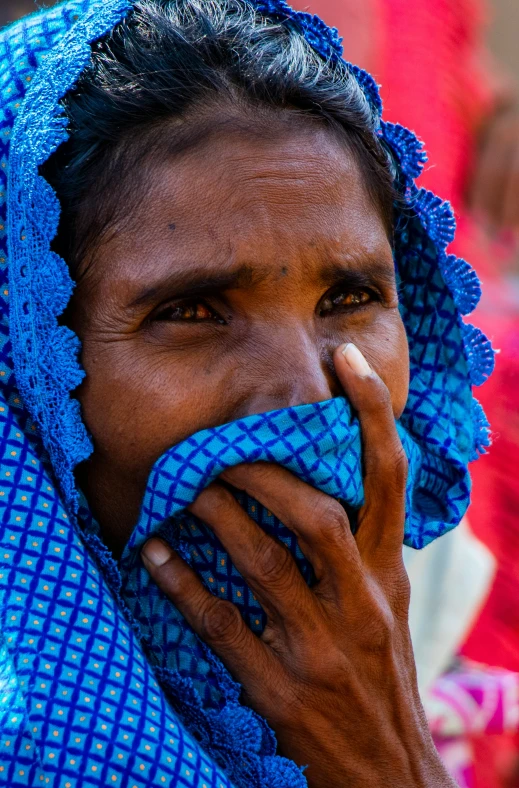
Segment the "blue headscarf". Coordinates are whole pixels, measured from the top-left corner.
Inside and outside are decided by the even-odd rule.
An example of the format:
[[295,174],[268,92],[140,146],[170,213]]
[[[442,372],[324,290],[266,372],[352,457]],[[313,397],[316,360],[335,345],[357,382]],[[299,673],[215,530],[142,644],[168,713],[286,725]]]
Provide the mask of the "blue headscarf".
[[[91,43],[113,28],[132,8],[130,0],[71,0],[8,29],[0,37],[0,425],[2,430],[0,488],[0,785],[145,786],[174,785],[249,788],[301,788],[307,783],[296,765],[276,755],[276,741],[266,722],[238,702],[240,690],[215,655],[196,636],[145,573],[138,552],[151,533],[160,532],[194,566],[212,591],[235,602],[252,629],[262,631],[264,614],[211,531],[183,510],[225,468],[243,461],[269,460],[284,465],[302,478],[355,508],[363,503],[359,425],[345,398],[254,416],[198,433],[159,458],[150,476],[140,517],[118,567],[104,546],[98,528],[74,483],[74,468],[93,451],[77,402],[70,394],[83,379],[77,338],[59,320],[73,289],[66,263],[49,249],[59,223],[60,204],[37,170],[68,136],[59,102],[89,63]],[[469,265],[445,252],[455,232],[450,206],[414,184],[425,160],[421,145],[407,129],[382,122],[379,93],[371,77],[353,65],[348,68],[369,102],[376,130],[394,160],[396,181],[406,204],[396,224],[394,250],[401,309],[410,344],[411,378],[409,400],[398,427],[410,464],[405,535],[406,543],[420,548],[458,523],[469,502],[468,461],[477,457],[489,440],[486,420],[471,391],[489,375],[494,359],[487,339],[461,318],[478,304],[479,282]],[[299,31],[323,58],[341,58],[339,36],[313,16],[294,12],[281,0],[254,3],[260,12]],[[262,506],[242,496],[241,503],[258,523],[288,544],[308,582],[312,575],[291,534]]]

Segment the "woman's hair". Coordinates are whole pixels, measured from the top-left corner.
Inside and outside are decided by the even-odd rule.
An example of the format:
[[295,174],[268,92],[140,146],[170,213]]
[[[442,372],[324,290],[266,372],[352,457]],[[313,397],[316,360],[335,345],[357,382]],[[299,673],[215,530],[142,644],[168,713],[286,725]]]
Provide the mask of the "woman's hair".
[[249,0],[139,0],[127,17],[112,32],[94,46],[90,65],[62,102],[68,118],[70,137],[42,168],[42,173],[55,189],[63,209],[56,247],[74,271],[91,248],[103,237],[107,229],[121,222],[144,191],[149,166],[194,146],[229,124],[239,124],[252,134],[269,134],[274,114],[289,129],[297,115],[304,122],[321,122],[340,134],[359,165],[368,192],[390,234],[395,196],[389,159],[376,134],[374,115],[355,77],[339,59],[326,60],[316,53],[293,23],[281,23],[261,14]]

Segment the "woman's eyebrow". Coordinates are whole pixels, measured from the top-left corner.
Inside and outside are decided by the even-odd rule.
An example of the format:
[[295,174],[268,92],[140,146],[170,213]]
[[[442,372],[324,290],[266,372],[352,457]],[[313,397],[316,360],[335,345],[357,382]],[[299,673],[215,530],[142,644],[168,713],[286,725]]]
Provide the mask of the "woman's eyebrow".
[[141,290],[131,301],[129,305],[131,309],[153,305],[158,299],[170,297],[187,298],[220,290],[250,287],[264,280],[269,274],[269,270],[244,264],[230,271],[212,271],[205,267],[194,268],[190,267],[175,272],[155,283]]
[[376,260],[370,257],[356,259],[353,265],[343,265],[336,263],[332,263],[323,267],[320,272],[320,279],[323,284],[329,287],[342,283],[352,287],[375,285],[382,287],[394,288],[396,283],[394,265],[380,260]]
[[[159,300],[167,298],[189,298],[225,290],[252,287],[259,284],[273,274],[271,267],[252,266],[248,264],[244,264],[232,270],[211,270],[207,267],[188,267],[174,272],[153,284],[149,284],[139,292],[129,303],[129,309],[142,309],[156,304]],[[329,263],[319,269],[318,280],[323,286],[330,287],[342,283],[354,288],[378,284],[382,287],[394,287],[395,283],[394,267],[370,257],[354,260],[352,265],[343,265],[336,263]]]

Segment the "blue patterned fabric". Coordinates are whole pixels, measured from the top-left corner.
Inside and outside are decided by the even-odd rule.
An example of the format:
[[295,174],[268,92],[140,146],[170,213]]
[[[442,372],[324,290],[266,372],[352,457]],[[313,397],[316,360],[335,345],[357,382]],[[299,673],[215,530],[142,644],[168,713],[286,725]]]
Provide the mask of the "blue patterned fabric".
[[[0,630],[0,786],[137,786],[190,786],[202,788],[303,788],[307,781],[295,764],[276,756],[276,741],[266,722],[239,702],[240,687],[149,579],[138,556],[141,545],[152,532],[160,532],[197,569],[211,591],[234,601],[253,630],[263,630],[264,613],[210,530],[183,509],[224,468],[246,460],[274,460],[355,509],[363,502],[359,425],[344,398],[255,416],[199,433],[168,451],[155,465],[149,479],[140,519],[118,567],[100,540],[99,531],[74,483],[74,467],[93,450],[76,401],[69,395],[84,376],[77,359],[79,342],[58,320],[70,298],[72,283],[65,263],[49,249],[60,217],[57,199],[37,170],[67,136],[59,102],[89,61],[90,44],[111,29],[131,9],[131,0],[69,0],[52,10],[37,14],[0,34]],[[410,461],[405,542],[419,548],[457,524],[468,504],[470,483],[467,466],[488,443],[486,420],[470,389],[486,380],[494,362],[490,345],[478,330],[461,320],[478,304],[480,286],[471,267],[446,252],[455,230],[449,205],[413,184],[425,160],[421,145],[408,130],[381,121],[381,102],[372,77],[350,65],[351,78],[359,81],[371,110],[373,125],[394,161],[397,184],[405,202],[397,221],[394,250],[402,316],[409,336],[411,367],[410,396],[398,429]],[[311,15],[295,13],[281,0],[257,1],[259,11],[300,31],[323,58],[341,58],[339,35]],[[265,508],[243,496],[239,499],[254,520],[289,545],[309,583],[313,575],[289,531]]]

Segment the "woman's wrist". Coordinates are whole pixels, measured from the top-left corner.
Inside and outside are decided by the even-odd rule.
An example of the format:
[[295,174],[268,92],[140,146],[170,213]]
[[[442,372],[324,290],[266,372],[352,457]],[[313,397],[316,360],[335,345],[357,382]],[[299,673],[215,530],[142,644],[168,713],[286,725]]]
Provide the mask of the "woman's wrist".
[[388,726],[388,713],[381,708],[367,715],[371,719],[365,720],[353,730],[349,724],[342,730],[320,715],[310,715],[305,719],[300,717],[291,725],[284,726],[284,734],[278,737],[282,753],[304,767],[309,788],[336,788],[340,785],[349,788],[397,788],[456,788],[456,784],[449,775],[439,756],[431,736],[420,701],[406,704],[397,704],[400,710],[394,709],[393,725]]
[[357,747],[358,742],[354,739],[342,751],[330,746],[316,758],[309,752],[296,760],[304,767],[309,760],[319,763],[315,770],[310,766],[305,772],[309,788],[336,788],[340,785],[349,788],[394,788],[456,788],[456,784],[449,775],[432,743],[424,742],[420,746],[416,740],[409,747],[399,742],[393,746],[381,747],[377,736],[373,735],[370,753],[362,755]]

